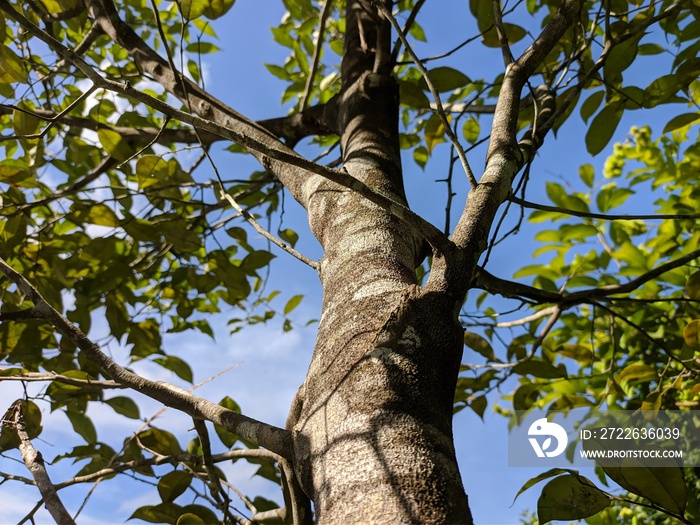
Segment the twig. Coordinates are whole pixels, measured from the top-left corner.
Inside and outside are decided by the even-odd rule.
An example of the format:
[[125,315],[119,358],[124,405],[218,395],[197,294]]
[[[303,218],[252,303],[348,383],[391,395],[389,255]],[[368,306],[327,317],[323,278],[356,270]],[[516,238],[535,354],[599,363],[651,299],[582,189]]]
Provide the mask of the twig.
[[241,207],[233,197],[222,189],[219,196],[230,203],[233,208],[249,222],[257,232],[277,246],[318,272],[319,267],[319,263],[308,258],[264,229],[253,217],[248,211]]
[[503,14],[501,8],[501,4],[500,0],[492,0],[492,6],[494,18],[494,24],[498,37],[504,64],[507,68],[514,60],[512,53],[510,49],[507,36],[503,24]]
[[311,66],[307,77],[304,91],[300,100],[299,109],[302,112],[307,106],[310,98],[314,77],[319,65],[321,51],[323,46],[326,22],[332,6],[332,0],[325,0],[319,17],[318,34],[314,45],[314,49]]
[[[69,377],[51,372],[47,373],[31,372],[24,372],[11,375],[4,375],[0,376],[0,382],[7,381],[38,382],[42,382],[51,381],[79,387],[85,390],[122,389],[127,387],[114,381],[102,380],[81,379]],[[9,372],[12,368],[0,368],[0,372]]]
[[550,212],[559,213],[582,218],[592,218],[611,221],[624,220],[673,220],[696,219],[700,219],[700,213],[692,214],[609,214],[590,212],[586,212],[531,202],[520,198],[514,195],[510,195],[507,199],[519,205],[527,208]]
[[454,146],[466,175],[472,188],[477,187],[477,181],[469,164],[463,147],[452,130],[441,100],[439,93],[431,81],[427,70],[413,50],[401,28],[391,12],[378,2],[375,2],[378,10],[390,21],[411,58],[421,74],[435,100],[436,110],[439,116],[446,135],[450,141]]

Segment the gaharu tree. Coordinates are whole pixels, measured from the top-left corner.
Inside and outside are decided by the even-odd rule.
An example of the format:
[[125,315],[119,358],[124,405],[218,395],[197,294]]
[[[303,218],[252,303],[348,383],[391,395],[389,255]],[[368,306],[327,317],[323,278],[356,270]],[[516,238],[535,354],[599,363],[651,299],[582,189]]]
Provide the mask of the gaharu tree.
[[[160,523],[254,523],[276,521],[334,523],[473,523],[451,437],[454,413],[468,407],[481,417],[498,392],[508,391],[498,409],[507,416],[536,407],[565,411],[579,407],[694,410],[700,402],[699,144],[700,4],[695,0],[584,0],[469,1],[472,24],[455,36],[456,47],[422,56],[425,18],[452,16],[435,0],[283,0],[287,13],[271,35],[289,53],[283,63],[266,66],[285,86],[282,96],[288,115],[254,122],[206,90],[205,63],[235,11],[234,0],[0,0],[0,119],[5,157],[0,163],[1,381],[45,382],[46,388],[16,400],[3,397],[2,458],[23,460],[32,476],[3,473],[4,482],[34,484],[57,523],[75,521],[60,498],[62,488],[128,475],[157,483],[160,500],[133,509],[133,518]],[[227,316],[234,331],[282,317],[285,331],[301,296],[268,290],[266,276],[275,255],[302,260],[322,283],[323,300],[313,357],[284,429],[244,416],[233,399],[206,400],[191,391],[135,374],[129,367],[146,359],[192,383],[192,367],[163,343],[163,334],[196,331],[213,336],[211,316]],[[538,503],[539,522],[596,516],[596,523],[632,522],[644,516],[685,523],[700,521],[697,474],[679,468],[604,471],[598,485],[569,468],[546,472],[525,486],[550,478]],[[135,399],[143,395],[191,416],[197,437],[188,443],[150,419],[118,449],[101,442],[87,409],[98,406],[127,418],[141,418]],[[590,154],[609,153],[602,169],[587,163],[563,181],[545,180],[538,171],[540,146],[582,119],[587,128],[579,139]],[[62,411],[83,443],[47,459],[80,461],[73,478],[57,481],[41,455],[42,412]],[[429,200],[443,194],[445,213],[439,226],[413,211],[407,200],[408,164],[431,170],[442,153],[448,157]],[[261,498],[238,500],[220,465],[245,460],[261,465],[258,474],[281,482],[283,507]],[[523,266],[514,277],[489,272],[489,257],[529,221],[536,226],[536,259],[510,251]],[[285,208],[285,194],[300,203],[324,255],[316,262],[296,249],[301,230],[270,227]],[[624,142],[609,146],[621,120],[633,112],[638,120]],[[112,359],[105,350],[110,343],[129,348],[128,360]],[[108,325],[111,341],[97,341],[90,330],[94,324]],[[543,155],[568,155],[560,146],[541,150]],[[252,156],[260,166],[242,177]]]

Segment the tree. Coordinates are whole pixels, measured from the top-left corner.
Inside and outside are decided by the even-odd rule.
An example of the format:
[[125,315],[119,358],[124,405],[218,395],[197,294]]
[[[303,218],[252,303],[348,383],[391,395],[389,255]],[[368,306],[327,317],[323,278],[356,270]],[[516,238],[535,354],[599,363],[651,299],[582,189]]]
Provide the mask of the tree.
[[[235,0],[127,0],[32,0],[19,6],[0,0],[0,92],[5,160],[0,163],[2,195],[2,380],[50,382],[43,395],[53,411],[62,410],[86,444],[61,456],[90,461],[69,484],[105,478],[127,471],[148,478],[161,463],[176,467],[157,477],[162,502],[135,509],[134,518],[167,523],[246,521],[232,507],[218,463],[243,458],[261,463],[261,474],[283,482],[285,506],[276,510],[248,500],[253,520],[309,521],[312,507],[318,522],[472,522],[451,439],[453,412],[468,406],[483,417],[489,393],[517,377],[512,410],[593,406],[660,409],[697,407],[700,390],[698,351],[700,281],[697,218],[698,143],[689,137],[699,119],[698,2],[583,1],[469,2],[475,25],[462,38],[470,50],[458,69],[451,60],[457,48],[426,59],[413,51],[425,37],[419,20],[440,2],[369,0],[283,2],[289,13],[271,33],[290,56],[268,70],[287,84],[282,100],[293,108],[288,116],[254,122],[205,90],[201,58],[217,50],[214,28],[223,29]],[[231,321],[235,330],[274,317],[264,275],[274,255],[248,235],[252,230],[317,271],[325,293],[312,362],[283,429],[246,417],[230,397],[217,404],[174,386],[135,375],[128,364],[151,359],[188,382],[193,380],[189,365],[162,346],[162,332],[212,331],[207,319],[228,305],[240,310]],[[593,156],[605,150],[624,114],[661,107],[670,116],[660,136],[639,125],[606,161],[601,184],[591,164],[580,166],[580,182],[546,184],[549,205],[526,200],[541,145],[580,114],[587,123],[585,146]],[[174,435],[153,425],[115,451],[98,440],[86,407],[102,403],[127,417],[140,417],[129,395],[107,395],[114,388],[132,389],[192,416],[198,438],[183,448]],[[39,399],[15,401],[3,420],[2,450],[19,450],[56,522],[72,521],[31,442],[41,431]],[[513,232],[503,233],[505,213],[515,209],[514,232],[530,208],[530,221],[555,225],[535,237],[556,255],[548,263],[523,267],[512,282],[485,269],[493,248]],[[402,149],[421,167],[449,148],[445,226],[440,229],[408,207]],[[690,524],[698,516],[697,489],[680,468],[663,471],[670,499],[607,470],[607,475],[654,510]],[[573,473],[563,471],[547,486],[586,496],[540,513],[540,520],[583,518],[600,511],[612,521],[611,496]],[[312,261],[294,248],[300,234],[285,227],[273,235],[260,224],[277,212],[286,193],[306,209],[310,228],[324,250],[321,261]],[[89,334],[96,316],[105,318],[112,337],[130,348],[129,363],[115,362]],[[244,179],[228,180],[213,156],[222,141],[232,163],[249,154],[262,166]],[[653,191],[656,207],[643,215],[611,214],[636,192]],[[497,321],[497,294],[532,312],[510,321]],[[655,65],[644,88],[628,82],[637,61]],[[196,493],[202,505],[174,503],[197,480],[204,480],[208,493]],[[461,169],[472,189],[460,204],[452,188]],[[214,452],[208,421],[228,450],[239,440],[247,448]],[[472,150],[487,142],[484,170],[474,170]],[[472,64],[490,62],[496,51],[501,67],[471,74]],[[465,344],[486,360],[475,365],[461,362]],[[324,163],[320,150],[339,148],[340,159]],[[287,298],[282,315],[287,317],[301,298]],[[468,314],[466,308],[479,308],[486,318]],[[235,218],[220,215],[233,207]]]

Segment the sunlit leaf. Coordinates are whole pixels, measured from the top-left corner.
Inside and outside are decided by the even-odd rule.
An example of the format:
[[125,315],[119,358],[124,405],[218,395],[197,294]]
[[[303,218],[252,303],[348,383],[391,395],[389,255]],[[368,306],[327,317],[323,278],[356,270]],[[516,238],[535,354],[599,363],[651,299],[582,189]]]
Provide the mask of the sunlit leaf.
[[157,489],[162,501],[165,502],[171,502],[187,490],[193,479],[193,473],[180,470],[175,470],[163,476],[158,482]]
[[612,501],[603,492],[592,484],[587,478],[567,474],[556,478],[546,484],[538,501],[538,513],[539,522],[543,525],[553,520],[572,520],[585,518],[593,515],[608,507]]

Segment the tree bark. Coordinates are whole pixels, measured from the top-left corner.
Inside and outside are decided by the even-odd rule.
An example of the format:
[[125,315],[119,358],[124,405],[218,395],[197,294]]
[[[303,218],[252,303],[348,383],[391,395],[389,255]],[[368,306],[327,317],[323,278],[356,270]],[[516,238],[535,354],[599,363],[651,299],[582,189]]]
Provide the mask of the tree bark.
[[[325,251],[319,270],[325,296],[316,347],[305,383],[300,390],[288,424],[294,431],[297,472],[306,493],[313,499],[319,523],[472,523],[456,460],[452,435],[452,403],[463,343],[457,312],[463,298],[417,286],[415,269],[421,258],[423,239],[400,219],[354,192],[327,181],[318,185],[308,200],[309,222]],[[398,91],[391,74],[390,27],[369,0],[347,1],[347,34],[341,71],[343,82],[337,108],[344,166],[348,173],[374,190],[405,203],[398,140]]]

